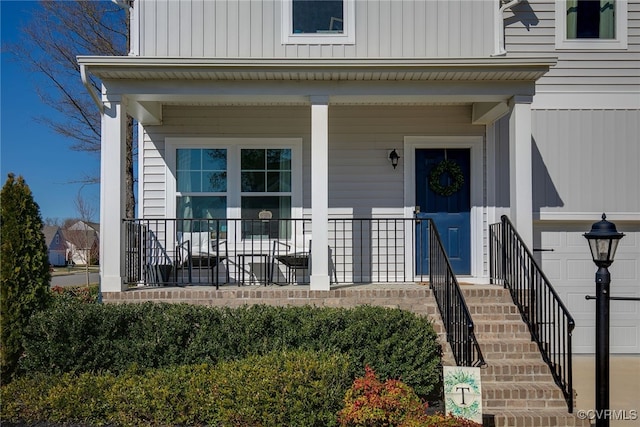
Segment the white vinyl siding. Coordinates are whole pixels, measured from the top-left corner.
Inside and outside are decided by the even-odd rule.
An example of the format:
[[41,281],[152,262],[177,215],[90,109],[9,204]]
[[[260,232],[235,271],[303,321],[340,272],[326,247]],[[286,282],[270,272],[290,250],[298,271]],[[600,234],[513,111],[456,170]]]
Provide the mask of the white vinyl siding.
[[245,1],[225,0],[137,0],[135,4],[140,32],[140,56],[200,57],[237,58],[245,57],[264,58],[306,58],[429,57],[487,57],[492,53],[494,42],[494,28],[496,2],[471,0],[386,0],[376,1],[354,0],[355,22],[355,43],[329,45],[317,43],[286,45],[282,43],[282,0],[249,0]]
[[506,14],[506,27],[505,31],[506,49],[510,55],[550,55],[558,57],[558,64],[537,82],[536,93],[567,93],[584,92],[590,94],[612,93],[617,94],[629,94],[637,98],[635,105],[640,109],[640,2],[627,1],[627,49],[584,49],[574,50],[556,49],[556,2],[549,0],[532,0],[526,3],[527,7],[514,8],[515,12]]
[[[384,213],[398,217],[403,216],[403,167],[404,155],[402,151],[404,137],[412,135],[431,135],[484,136],[485,126],[470,125],[471,106],[421,106],[403,107],[381,106],[377,107],[337,106],[329,108],[329,207],[338,217],[346,212],[360,216]],[[303,138],[303,208],[311,208],[310,180],[312,169],[310,154],[310,112],[308,106],[287,107],[189,107],[165,106],[163,126],[147,126],[144,133],[142,165],[141,217],[172,217],[173,213],[165,212],[165,190],[164,139],[168,137],[214,137],[221,135],[231,138]],[[388,150],[396,148],[401,156],[399,167],[394,170],[388,160]]]

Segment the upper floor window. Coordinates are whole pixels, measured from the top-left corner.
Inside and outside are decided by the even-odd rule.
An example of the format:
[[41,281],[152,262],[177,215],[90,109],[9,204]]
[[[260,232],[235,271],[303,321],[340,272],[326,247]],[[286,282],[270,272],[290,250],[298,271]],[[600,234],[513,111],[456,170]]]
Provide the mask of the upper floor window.
[[355,0],[283,0],[282,5],[282,44],[353,44],[355,40],[354,24],[355,20]]
[[615,39],[615,15],[614,0],[608,0],[598,1],[596,0],[567,0],[567,39],[581,39],[585,38],[604,39]]
[[625,49],[627,45],[627,4],[625,0],[566,0],[556,3],[556,21],[557,25],[556,42],[556,48],[561,49]]
[[292,22],[294,34],[325,33],[331,33],[340,34],[344,33],[344,0],[292,0]]

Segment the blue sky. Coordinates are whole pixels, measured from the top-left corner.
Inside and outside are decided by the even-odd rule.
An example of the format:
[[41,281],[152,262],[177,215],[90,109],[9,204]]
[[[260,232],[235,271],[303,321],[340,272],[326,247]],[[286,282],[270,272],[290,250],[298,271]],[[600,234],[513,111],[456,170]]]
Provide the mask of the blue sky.
[[[1,56],[0,75],[0,181],[3,186],[9,171],[23,176],[33,193],[35,201],[39,204],[43,218],[58,218],[62,220],[78,216],[74,203],[80,189],[83,198],[95,209],[94,221],[98,221],[99,203],[99,185],[83,186],[74,182],[86,175],[97,175],[99,171],[99,159],[97,155],[69,150],[72,141],[63,138],[45,125],[38,122],[35,117],[44,115],[54,117],[60,114],[42,103],[36,90],[36,85],[41,77],[29,72],[8,53],[3,50]],[[10,1],[0,0],[0,6],[2,43],[15,41],[23,24],[29,21],[30,11],[38,5],[35,1]]]

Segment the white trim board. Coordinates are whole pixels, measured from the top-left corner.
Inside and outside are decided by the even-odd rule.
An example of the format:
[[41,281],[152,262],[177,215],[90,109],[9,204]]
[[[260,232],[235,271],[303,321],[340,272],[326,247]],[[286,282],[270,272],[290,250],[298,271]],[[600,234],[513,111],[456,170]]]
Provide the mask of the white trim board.
[[619,110],[625,110],[629,109],[634,110],[640,109],[640,91],[632,92],[595,92],[547,91],[537,91],[531,106],[532,110],[540,110],[544,109],[553,110],[591,110],[596,109]]

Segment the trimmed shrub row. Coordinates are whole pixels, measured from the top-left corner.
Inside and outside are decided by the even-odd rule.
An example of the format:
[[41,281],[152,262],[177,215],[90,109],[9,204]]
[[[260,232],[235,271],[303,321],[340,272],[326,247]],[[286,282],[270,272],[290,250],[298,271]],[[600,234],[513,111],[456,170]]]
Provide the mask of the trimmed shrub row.
[[297,350],[292,352],[273,352],[263,356],[253,356],[237,361],[223,362],[215,367],[205,364],[173,367],[144,371],[135,366],[117,376],[110,373],[58,374],[54,375],[38,374],[22,378],[2,387],[1,421],[6,422],[37,424],[41,422],[92,425],[111,425],[134,426],[161,425],[276,426],[332,426],[337,424],[337,411],[341,408],[344,395],[351,382],[348,366],[348,359],[345,355]]
[[382,379],[400,379],[414,388],[419,396],[436,399],[439,391],[441,350],[430,320],[403,310],[366,306],[349,309],[337,308],[250,306],[236,309],[154,303],[111,305],[77,304],[58,302],[50,309],[34,315],[25,333],[25,354],[20,363],[24,373],[75,373],[108,371],[116,374],[125,372],[132,363],[143,369],[206,363],[214,365],[219,362],[299,348],[312,351],[326,351],[348,355],[351,379],[363,375],[365,364],[373,367]]

